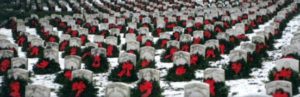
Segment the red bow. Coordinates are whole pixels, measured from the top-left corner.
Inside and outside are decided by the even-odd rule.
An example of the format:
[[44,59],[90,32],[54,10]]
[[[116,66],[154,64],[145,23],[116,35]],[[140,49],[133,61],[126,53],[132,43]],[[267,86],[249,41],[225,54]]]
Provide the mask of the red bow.
[[210,21],[209,20],[205,20],[204,23],[205,25],[210,24]]
[[199,28],[203,25],[199,22],[197,23],[195,23],[195,27],[198,28]]
[[274,80],[282,80],[282,78],[290,79],[292,75],[292,70],[291,69],[287,69],[283,68],[282,70],[275,73],[274,76]]
[[175,40],[179,40],[180,38],[180,33],[178,32],[174,32],[173,35],[175,38]]
[[216,95],[215,90],[215,82],[216,84],[215,80],[211,79],[207,79],[206,81],[205,79],[205,83],[209,84],[210,92],[211,96],[214,97]]
[[42,60],[38,65],[37,63],[37,67],[41,69],[45,69],[49,64],[49,62],[45,60]]
[[201,42],[201,38],[199,37],[195,38],[193,38],[193,44],[200,44]]
[[78,35],[78,31],[72,31],[71,34],[72,37],[77,37]]
[[86,43],[87,37],[88,36],[83,35],[81,36],[80,37],[82,44],[82,45]]
[[237,36],[238,39],[242,39],[243,40],[247,38],[248,37],[244,34],[241,34]]
[[263,22],[262,18],[263,20],[262,16],[258,16],[257,21],[256,19],[257,23],[261,24]]
[[60,22],[59,25],[60,28],[66,28],[66,24],[64,22]]
[[56,38],[53,36],[49,37],[49,40],[47,41],[52,42],[56,42]]
[[225,28],[229,28],[230,26],[228,22],[224,22],[224,26]]
[[1,72],[3,72],[8,71],[6,70],[10,67],[11,63],[10,59],[4,59],[3,61],[2,59],[1,65],[1,69],[0,67]]
[[94,26],[90,28],[89,32],[92,33],[92,34],[96,32],[97,28],[98,27]]
[[208,49],[206,52],[206,58],[215,58],[216,56],[214,50],[215,49]]
[[210,31],[206,30],[204,32],[204,37],[207,38],[211,38],[212,35]]
[[187,44],[185,44],[183,45],[181,50],[184,51],[185,51],[189,52],[190,48],[191,47]]
[[107,56],[109,57],[113,55],[113,45],[108,45],[107,48]]
[[64,73],[65,78],[69,79],[70,81],[72,77],[72,71],[70,70],[66,70]]
[[11,82],[9,86],[10,88],[10,95],[9,93],[10,97],[21,97],[20,90],[21,86],[19,82],[17,81],[13,81],[15,82]]
[[32,48],[31,53],[32,54],[30,55],[35,56],[39,54],[39,48],[37,47],[32,47],[31,50]]
[[171,58],[172,61],[173,54],[176,52],[177,52],[177,48],[173,47],[171,48],[170,49],[170,50],[169,54],[164,57],[166,59]]
[[237,22],[237,20],[232,20],[232,25],[235,25]]
[[236,73],[234,74],[239,74],[242,68],[242,64],[238,62],[234,62],[233,64],[232,62],[231,69]]
[[76,55],[77,54],[77,50],[79,50],[75,47],[72,47],[70,51],[70,55]]
[[222,32],[221,28],[220,27],[216,27],[215,30],[215,32],[219,32],[217,33]]
[[120,30],[124,29],[123,28],[123,27],[124,26],[120,25],[116,27]]
[[133,28],[129,28],[128,31],[130,33],[134,33],[135,30]]
[[197,63],[199,59],[198,55],[194,54],[195,55],[191,55],[191,65],[197,65]]
[[296,59],[292,56],[289,55],[285,56],[282,58],[289,58]]
[[151,95],[153,86],[151,82],[149,81],[145,81],[141,84],[140,84],[139,88],[140,92],[142,92],[143,93],[141,97],[149,97]]
[[180,66],[176,68],[176,74],[177,76],[181,76],[185,74],[186,72],[186,68],[184,66]]
[[18,42],[17,42],[19,46],[22,46],[24,43],[26,39],[25,36],[22,36],[18,38]]
[[139,34],[141,35],[138,35],[136,40],[139,42],[141,42],[143,37],[143,35]]
[[94,56],[94,58],[92,66],[95,68],[99,68],[101,65],[100,60],[101,62],[101,58],[98,54],[97,56]]
[[185,22],[187,21],[183,21],[182,23],[183,24],[181,25],[185,27],[187,23]]
[[224,44],[220,44],[219,47],[221,55],[222,54],[226,53],[225,52],[225,48],[226,48]]
[[82,22],[82,20],[78,19],[76,21],[77,26],[78,24],[79,26]]
[[63,41],[60,46],[60,51],[63,51],[66,47],[67,45],[68,47],[69,42],[67,41]]
[[77,91],[76,94],[76,96],[74,97],[80,97],[81,93],[84,92],[87,87],[85,83],[82,81],[78,81],[80,82],[74,82],[72,85],[72,91]]
[[161,48],[163,48],[168,44],[166,43],[170,40],[166,39],[163,39],[160,45]]
[[259,44],[256,44],[256,52],[259,53],[266,47],[265,44],[261,43],[257,43]]
[[145,44],[145,46],[152,46],[152,42],[150,41],[146,41]]
[[130,71],[134,68],[132,64],[130,63],[132,62],[124,62],[122,66],[122,70],[123,71],[119,72],[118,76],[121,77],[123,77],[125,74],[126,72],[126,76],[129,77],[131,76],[131,72]]
[[230,42],[234,43],[235,41],[235,37],[234,36],[230,36],[229,39]]
[[253,27],[256,27],[256,25],[254,21],[253,21],[251,23],[250,21],[250,25]]
[[145,68],[149,66],[150,65],[150,61],[149,61],[145,59],[143,61],[142,59],[141,65],[144,69]]
[[247,25],[245,25],[245,31],[244,29],[245,32],[249,30],[251,28]]
[[187,33],[192,33],[193,31],[193,29],[191,28],[187,28]]
[[176,26],[178,26],[174,23],[170,23],[172,24],[169,24],[165,27],[171,29],[172,29]]
[[273,96],[271,97],[289,97],[289,94],[285,92],[281,91],[277,91],[271,95]]
[[156,32],[159,37],[160,34],[163,30],[161,28],[157,28],[156,31]]

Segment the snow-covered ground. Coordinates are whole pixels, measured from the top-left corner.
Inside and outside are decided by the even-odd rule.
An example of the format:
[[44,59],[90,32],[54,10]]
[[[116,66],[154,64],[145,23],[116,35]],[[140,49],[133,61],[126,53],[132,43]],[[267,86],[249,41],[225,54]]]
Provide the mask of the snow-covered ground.
[[[276,40],[275,46],[276,50],[268,51],[268,53],[271,57],[266,59],[263,63],[262,68],[254,68],[251,74],[251,78],[246,79],[232,80],[227,80],[226,83],[230,88],[229,97],[259,97],[257,96],[248,96],[251,95],[266,95],[266,92],[264,84],[268,81],[268,73],[274,66],[273,62],[278,59],[282,56],[280,48],[285,45],[289,45],[290,41],[293,36],[292,33],[296,31],[296,29],[300,27],[300,14],[298,16],[291,20],[286,28],[283,32],[283,38]],[[156,66],[161,72],[161,79],[160,83],[161,87],[164,91],[163,94],[167,97],[183,97],[184,93],[183,89],[184,85],[189,82],[172,82],[164,81],[163,75],[165,77],[167,70],[174,65],[171,63],[161,63],[159,55],[161,54],[163,50],[157,50],[155,59],[157,63]],[[61,85],[52,82],[55,78],[55,74],[45,75],[35,75],[33,74],[31,78],[32,82],[31,84],[42,85],[51,88],[51,97],[57,97],[56,93]],[[110,72],[106,73],[100,74],[95,74],[93,79],[95,85],[99,90],[97,95],[101,97],[104,96],[104,92],[105,86],[112,81],[108,81],[107,77]],[[227,55],[222,55],[223,59],[212,63],[211,66],[216,66],[221,68],[221,64],[228,63],[229,59]],[[0,34],[6,35],[9,40],[13,42],[11,34],[11,30],[0,28]],[[196,79],[191,82],[200,81],[203,77],[203,70],[197,70],[196,73]],[[27,70],[32,71],[32,66],[37,62],[38,58],[29,58],[29,65]],[[118,58],[109,58],[109,62],[111,63],[111,69],[118,65]],[[257,29],[255,31],[263,30],[264,26],[269,25],[271,21],[261,26]],[[32,34],[36,34],[35,29],[26,28],[26,30]],[[25,53],[21,52],[21,48],[18,48],[20,58],[21,57],[25,57]],[[60,58],[59,63],[61,64],[61,68],[64,68],[64,59]],[[89,35],[89,39],[93,41],[93,35]],[[134,87],[137,83],[133,83],[129,86]],[[124,38],[120,40],[122,40],[124,45]],[[0,83],[2,80],[0,77]],[[294,97],[300,97],[299,95]],[[251,36],[250,34],[246,36]],[[61,31],[58,32],[61,34]],[[61,56],[61,51],[60,54]]]

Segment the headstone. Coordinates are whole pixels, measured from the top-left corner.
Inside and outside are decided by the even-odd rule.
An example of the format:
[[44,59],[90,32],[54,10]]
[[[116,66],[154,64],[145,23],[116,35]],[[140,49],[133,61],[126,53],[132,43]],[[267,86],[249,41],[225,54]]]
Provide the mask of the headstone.
[[106,49],[104,48],[95,48],[91,49],[91,54],[94,55],[101,55],[106,56]]
[[160,77],[160,71],[155,69],[149,68],[144,68],[146,69],[141,69],[138,74],[139,78],[142,79],[149,81],[159,81]]
[[171,40],[167,42],[167,47],[173,46],[179,48],[180,48],[180,43],[178,41],[174,40]]
[[140,44],[140,43],[136,41],[129,41],[131,42],[127,42],[126,46],[126,50],[138,50],[139,52]]
[[108,44],[113,45],[117,45],[118,41],[117,43],[118,39],[119,38],[112,36],[108,36],[107,38],[106,36],[105,42]]
[[184,97],[210,97],[209,85],[205,83],[189,83],[185,85],[184,90]]
[[205,68],[204,74],[204,78],[211,78],[216,81],[219,82],[224,82],[225,80],[225,71],[223,69],[219,68],[207,68],[206,70]]
[[276,90],[281,89],[285,92],[288,92],[291,96],[292,94],[292,83],[288,81],[280,80],[276,81],[274,81],[270,82],[265,85],[266,86],[266,90],[267,94],[271,95],[271,94],[275,92]]
[[204,45],[198,44],[194,44],[192,45],[191,45],[190,49],[190,53],[193,54],[197,54],[205,56],[206,48],[206,46]]
[[108,84],[105,90],[105,97],[130,97],[130,87],[127,85],[123,83],[117,82],[113,82],[115,83]]
[[74,37],[70,39],[70,46],[75,46],[80,47],[81,45],[81,39],[77,37]]
[[72,71],[72,78],[71,79],[77,78],[81,78],[82,79],[83,78],[90,82],[94,81],[93,80],[93,72],[89,70],[79,69],[80,70],[76,70]]
[[29,81],[29,71],[25,70],[26,69],[15,68],[13,69],[9,69],[7,73],[8,75],[8,79],[15,79],[13,80],[21,79],[27,81]]
[[140,57],[141,59],[145,59],[153,61],[155,57],[155,48],[149,46],[145,46],[141,48],[140,53]]
[[276,61],[275,62],[276,66],[274,67],[278,70],[281,70],[283,68],[289,68],[297,72],[299,72],[299,60],[290,58],[282,58],[284,59],[280,59]]
[[231,50],[229,56],[231,62],[235,62],[240,60],[243,59],[246,61],[247,61],[247,52],[243,50]]
[[174,55],[173,60],[175,61],[173,61],[175,65],[179,65],[190,64],[190,54],[187,52],[181,51],[177,51]]
[[11,58],[15,55],[14,54],[12,50],[0,50],[0,58]]
[[66,56],[65,59],[65,64],[64,62],[65,66],[64,68],[70,70],[76,70],[81,68],[81,58],[78,56],[72,55],[68,55],[70,56]]
[[119,61],[118,59],[119,63],[122,63],[127,61],[131,61],[135,66],[136,64],[136,55],[131,53],[129,53],[123,52],[125,53],[121,53],[119,57]]
[[11,61],[12,61],[12,65],[11,68],[21,68],[23,64],[24,65],[26,70],[28,66],[28,62],[27,58],[15,57],[17,58],[12,58]]
[[59,62],[59,51],[55,49],[45,49],[44,52],[44,56],[45,58],[49,58],[51,61],[52,59],[55,60],[57,62]]
[[51,93],[50,89],[44,86],[38,85],[27,85],[25,91],[25,97],[50,97],[50,91]]

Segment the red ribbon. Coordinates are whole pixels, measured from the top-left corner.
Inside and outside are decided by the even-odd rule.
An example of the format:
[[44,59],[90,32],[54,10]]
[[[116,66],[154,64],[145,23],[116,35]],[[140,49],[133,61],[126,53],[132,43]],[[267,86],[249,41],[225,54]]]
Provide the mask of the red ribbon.
[[204,32],[204,37],[207,38],[211,38],[212,35],[210,31],[206,30]]
[[78,50],[76,47],[72,47],[70,51],[70,55],[76,55]]
[[256,23],[253,21],[251,23],[250,21],[250,25],[253,27],[256,27]]
[[292,75],[292,70],[291,69],[287,69],[283,68],[282,70],[275,73],[274,76],[274,80],[282,80],[282,78],[290,79]]
[[82,44],[82,45],[86,43],[87,39],[87,36],[83,35],[80,36],[80,37]]
[[77,37],[79,33],[77,32],[79,31],[72,31],[71,34],[72,37]]
[[156,31],[157,35],[160,36],[160,34],[163,30],[161,28],[157,28]]
[[98,27],[94,26],[90,28],[89,32],[92,34],[94,34],[96,32],[97,28]]
[[271,97],[289,97],[289,94],[285,92],[281,91],[277,91],[271,95],[273,96]]
[[68,46],[69,42],[67,41],[63,41],[60,46],[60,51],[62,51]]
[[184,66],[180,66],[176,68],[176,74],[177,76],[181,76],[185,74],[186,72],[186,68]]
[[256,52],[259,53],[266,47],[265,44],[261,43],[257,43],[259,44],[256,44]]
[[194,24],[196,28],[199,28],[203,25],[199,22]]
[[243,40],[247,38],[248,37],[244,34],[241,34],[237,36],[238,39],[242,39]]
[[216,27],[215,30],[215,32],[219,32],[217,33],[222,32],[221,28],[220,27]]
[[59,25],[60,28],[66,28],[66,24],[64,22],[60,22]]
[[215,49],[208,49],[206,52],[206,58],[215,58],[216,56],[214,50]]
[[74,97],[80,97],[81,93],[84,92],[87,87],[85,83],[82,81],[78,81],[80,82],[74,82],[72,85],[72,91],[77,91],[76,94],[76,96]]
[[228,22],[225,22],[223,23],[225,28],[229,28],[230,26]]
[[193,31],[194,30],[190,27],[188,28],[187,29],[187,33],[192,33]]
[[209,20],[205,20],[204,23],[205,25],[210,24],[210,21]]
[[141,35],[138,35],[136,40],[139,42],[141,42],[143,38],[143,35],[139,34]]
[[130,33],[134,33],[136,31],[132,28],[129,28],[128,31]]
[[70,70],[66,70],[64,73],[64,77],[70,80],[71,80],[72,76],[72,71]]
[[183,45],[181,50],[184,51],[189,52],[190,48],[191,47],[187,44],[185,44]]
[[239,74],[242,68],[242,64],[238,62],[233,62],[231,66],[231,68],[234,72],[235,74]]
[[121,77],[122,77],[126,74],[127,77],[131,77],[131,72],[130,71],[134,69],[132,68],[134,68],[132,63],[130,62],[124,62],[122,66],[122,68],[121,72],[118,73],[118,76]]
[[180,33],[178,32],[174,32],[173,35],[175,38],[175,40],[179,40],[180,38]]
[[10,59],[4,59],[3,61],[2,59],[1,65],[1,69],[0,67],[1,72],[3,72],[8,71],[6,70],[10,67],[11,63]]
[[162,39],[160,46],[162,48],[163,48],[168,44],[166,43],[170,40],[166,39]]
[[152,46],[152,42],[148,40],[148,41],[145,42],[145,46]]
[[32,47],[31,50],[31,55],[33,56],[37,56],[39,53],[39,48],[37,47]]
[[114,49],[113,45],[108,45],[107,48],[107,56],[109,57],[113,55],[113,49]]
[[215,80],[211,79],[208,79],[204,81],[205,83],[209,84],[210,92],[211,96],[214,97],[216,95],[215,88],[215,82],[216,84]]
[[199,59],[198,55],[194,54],[195,55],[191,55],[191,65],[197,65],[197,63]]
[[173,47],[169,49],[171,50],[170,51],[169,54],[164,57],[166,59],[167,59],[171,58],[172,61],[173,57],[173,56],[176,51],[177,53],[177,48]]
[[24,43],[26,39],[25,36],[22,36],[18,38],[18,42],[17,42],[19,46],[22,46]]
[[141,85],[140,83],[139,89],[141,93],[143,93],[141,97],[149,97],[150,96],[152,92],[153,86],[152,82],[148,81],[144,81]]
[[20,90],[21,86],[20,82],[16,81],[13,81],[15,82],[11,82],[9,85],[10,89],[10,95],[9,93],[10,97],[21,97]]
[[219,47],[220,53],[223,54],[225,53],[225,48],[226,48],[224,44],[220,44]]
[[49,62],[45,60],[42,60],[38,65],[37,63],[37,67],[41,69],[45,69],[49,64]]
[[193,44],[200,44],[201,42],[201,38],[199,37],[195,38],[193,38]]
[[77,26],[78,24],[79,26],[82,22],[82,20],[78,19],[76,21]]
[[230,36],[229,39],[230,42],[234,43],[235,41],[235,37],[234,36]]
[[142,60],[141,64],[142,68],[145,68],[149,66],[150,65],[150,61],[146,60],[145,58],[144,60]]
[[99,68],[101,66],[101,62],[99,61],[101,61],[101,57],[98,55],[96,56],[94,56],[94,58],[93,62],[92,67],[97,68]]
[[186,21],[183,21],[182,23],[182,27],[183,25],[185,28],[186,24]]
[[47,41],[52,42],[56,42],[56,38],[53,36],[49,37],[49,40]]

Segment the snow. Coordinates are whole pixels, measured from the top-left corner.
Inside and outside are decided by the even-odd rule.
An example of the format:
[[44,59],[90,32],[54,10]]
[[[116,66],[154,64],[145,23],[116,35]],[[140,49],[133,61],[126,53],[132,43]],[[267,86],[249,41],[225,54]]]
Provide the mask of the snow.
[[[300,15],[291,20],[288,25],[283,32],[283,38],[276,40],[274,45],[276,50],[268,51],[268,53],[271,57],[266,59],[263,63],[262,68],[256,68],[252,69],[251,78],[234,80],[227,80],[226,85],[230,86],[229,97],[245,97],[251,95],[266,95],[265,83],[269,81],[267,76],[269,71],[274,67],[274,61],[278,59],[282,56],[280,48],[285,45],[289,45],[294,32],[300,27]],[[184,93],[184,85],[190,82],[199,82],[203,77],[203,70],[197,70],[195,76],[196,74],[196,79],[188,82],[169,82],[164,80],[163,76],[168,72],[166,71],[174,65],[171,63],[164,63],[160,62],[160,58],[159,55],[165,50],[157,50],[155,59],[157,63],[156,66],[161,72],[161,79],[160,83],[161,87],[164,91],[163,94],[167,97],[183,97]],[[55,78],[55,74],[43,75],[36,75],[32,74],[31,78],[32,84],[39,85],[43,85],[51,89],[51,97],[57,97],[56,93],[61,85],[54,83],[53,81]],[[104,95],[105,86],[112,82],[108,81],[107,77],[110,72],[106,73],[100,74],[94,74],[94,78],[93,78],[95,86],[99,89],[98,96],[103,97]],[[215,62],[211,62],[211,66],[220,68],[224,65],[230,61],[228,55],[222,55],[223,59]],[[3,28],[0,29],[0,34],[6,35],[8,40],[14,42],[13,38],[12,40],[11,30]],[[29,58],[28,63],[29,63],[28,70],[32,72],[32,66],[37,62],[38,58]],[[112,69],[118,65],[118,58],[109,58],[110,65]],[[269,25],[272,20],[263,25],[259,26],[259,29],[257,29],[253,32],[261,31],[265,26]],[[31,34],[36,35],[35,29],[31,28],[26,28],[26,31]],[[60,57],[59,62],[63,70],[64,67],[64,59]],[[25,53],[21,52],[21,48],[18,48],[19,56],[21,57],[25,57]],[[89,34],[88,39],[93,40],[94,36]],[[125,40],[122,36],[122,44],[125,44]],[[131,83],[130,86],[133,87],[137,84],[135,83]],[[58,31],[60,36],[62,31]],[[249,34],[246,36],[251,36],[254,34]],[[299,95],[293,97],[300,97]],[[257,96],[250,96],[253,97],[259,97]],[[237,50],[240,47],[236,47]],[[60,56],[62,54],[60,51]]]

